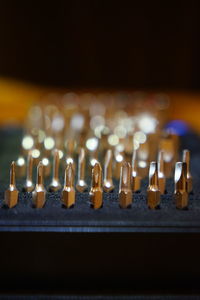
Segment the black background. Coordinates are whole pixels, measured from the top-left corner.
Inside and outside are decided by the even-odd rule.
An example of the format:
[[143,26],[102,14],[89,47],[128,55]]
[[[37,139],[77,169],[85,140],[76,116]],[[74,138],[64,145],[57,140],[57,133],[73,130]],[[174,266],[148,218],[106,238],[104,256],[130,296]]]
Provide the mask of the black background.
[[47,1],[5,1],[0,1],[0,75],[23,79],[41,84],[70,87],[103,87],[164,88],[193,89],[200,89],[199,69],[200,65],[199,57],[200,49],[199,38],[200,34],[199,1],[149,1],[135,1],[93,0]]

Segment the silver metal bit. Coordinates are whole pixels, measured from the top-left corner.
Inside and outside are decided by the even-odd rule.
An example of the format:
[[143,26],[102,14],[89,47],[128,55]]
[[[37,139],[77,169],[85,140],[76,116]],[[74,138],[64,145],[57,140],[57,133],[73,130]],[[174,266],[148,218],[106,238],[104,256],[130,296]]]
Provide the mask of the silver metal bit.
[[193,188],[193,183],[192,176],[190,172],[190,151],[186,149],[184,150],[183,151],[183,163],[184,161],[187,165],[187,192],[190,193],[192,192]]
[[185,162],[177,162],[175,166],[175,179],[174,177],[175,183],[175,189],[174,194],[176,206],[176,208],[180,209],[184,209],[188,207],[188,202],[187,183],[187,163]]
[[113,191],[114,187],[113,181],[112,178],[112,150],[108,149],[105,156],[104,173],[104,177],[103,188],[105,192],[109,192]]
[[132,197],[131,178],[131,166],[129,162],[124,161],[121,168],[120,180],[119,189],[119,204],[121,208],[129,208],[132,203]]
[[15,178],[15,164],[14,160],[11,164],[10,173],[10,182],[9,187],[5,192],[4,197],[4,201],[6,205],[10,208],[15,207],[18,201],[18,195],[19,193],[16,187]]
[[149,176],[149,185],[147,191],[147,203],[149,208],[151,209],[155,209],[159,207],[160,201],[160,196],[161,194],[159,189],[158,174],[158,167],[157,162],[152,162],[150,163]]

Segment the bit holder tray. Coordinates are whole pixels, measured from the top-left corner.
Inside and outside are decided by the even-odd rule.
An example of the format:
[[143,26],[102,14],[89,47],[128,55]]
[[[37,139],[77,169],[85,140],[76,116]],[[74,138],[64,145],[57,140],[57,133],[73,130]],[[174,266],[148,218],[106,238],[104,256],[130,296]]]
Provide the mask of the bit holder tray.
[[[11,209],[6,208],[3,204],[4,192],[8,185],[8,167],[10,162],[17,153],[17,147],[15,147],[16,153],[2,150],[1,169],[3,175],[0,194],[0,231],[16,231],[20,230],[29,231],[54,231],[85,232],[106,231],[113,232],[118,231],[123,232],[127,232],[131,231],[136,232],[145,231],[160,232],[164,231],[175,232],[189,231],[187,232],[200,231],[200,171],[198,167],[200,164],[200,157],[198,153],[198,148],[200,144],[197,136],[192,135],[182,138],[183,146],[190,148],[192,154],[191,163],[191,167],[194,184],[194,193],[189,196],[189,205],[188,210],[180,210],[176,209],[173,197],[174,185],[173,177],[167,180],[167,194],[161,196],[161,202],[160,209],[154,210],[148,209],[146,202],[146,192],[148,184],[148,179],[142,180],[141,192],[133,194],[133,203],[131,208],[127,209],[122,209],[119,207],[118,194],[119,181],[115,181],[115,190],[111,193],[104,193],[103,200],[103,207],[96,211],[90,207],[89,191],[82,193],[76,192],[76,202],[73,208],[67,209],[62,206],[60,192],[52,192],[47,193],[47,200],[44,208],[40,209],[33,208],[32,203],[32,197],[30,193],[21,192],[24,180],[17,180],[17,185],[19,192],[19,202],[17,206]],[[2,136],[5,149],[11,149],[10,145],[15,142],[16,144],[20,141],[19,136],[21,132],[7,131],[9,132],[2,131],[0,135]],[[87,182],[90,187],[90,177]],[[46,183],[48,187],[49,179]],[[61,182],[64,182],[62,177]]]
[[[118,183],[115,182],[116,188],[113,193],[104,194],[104,203],[103,208],[95,211],[90,207],[88,192],[76,194],[76,205],[70,209],[63,208],[60,201],[60,193],[48,193],[46,205],[43,209],[32,208],[30,194],[20,192],[18,205],[11,209],[2,208],[4,191],[8,184],[9,174],[9,164],[17,155],[17,147],[21,131],[11,130],[1,130],[0,135],[1,144],[0,175],[1,186],[0,193],[0,223],[1,255],[2,256],[0,278],[3,288],[10,291],[26,287],[27,290],[48,290],[52,285],[57,290],[77,291],[77,287],[83,293],[106,290],[115,291],[111,293],[132,293],[136,291],[164,291],[173,292],[178,290],[185,291],[192,289],[199,290],[200,264],[199,256],[200,250],[200,147],[199,138],[192,134],[182,138],[183,147],[191,149],[191,169],[194,180],[194,194],[190,195],[189,210],[177,210],[173,201],[173,178],[167,181],[167,194],[162,196],[160,210],[148,210],[146,203],[146,194],[147,180],[143,180],[141,192],[134,195],[134,201],[131,209],[120,209],[118,202]],[[17,181],[17,186],[20,191],[23,182]]]

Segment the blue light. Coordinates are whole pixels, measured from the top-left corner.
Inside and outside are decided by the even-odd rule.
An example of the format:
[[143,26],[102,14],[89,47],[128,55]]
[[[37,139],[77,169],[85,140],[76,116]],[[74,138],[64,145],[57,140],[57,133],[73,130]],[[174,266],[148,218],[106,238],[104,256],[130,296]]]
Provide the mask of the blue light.
[[169,130],[180,136],[186,135],[190,130],[188,124],[185,122],[181,120],[174,120],[170,121],[167,125],[166,123],[165,129],[168,130]]

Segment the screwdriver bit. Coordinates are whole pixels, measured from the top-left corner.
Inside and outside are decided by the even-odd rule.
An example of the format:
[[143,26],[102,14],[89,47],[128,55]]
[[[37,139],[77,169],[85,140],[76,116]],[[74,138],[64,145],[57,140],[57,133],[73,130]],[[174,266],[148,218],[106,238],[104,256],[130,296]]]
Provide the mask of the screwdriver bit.
[[149,155],[150,151],[149,147],[149,143],[147,140],[146,142],[142,144],[141,143],[139,147],[137,157],[138,155],[138,172],[141,178],[144,178],[148,176],[149,162]]
[[175,189],[174,194],[176,206],[176,208],[180,209],[184,209],[188,207],[188,202],[187,183],[187,163],[185,162],[177,162],[175,166],[175,178],[174,176],[175,184]]
[[46,192],[43,181],[43,165],[41,161],[40,161],[37,167],[37,176],[36,185],[34,191],[32,192],[33,202],[34,207],[38,208],[42,208],[45,204],[46,200]]
[[65,174],[64,187],[62,191],[62,203],[68,208],[72,207],[75,203],[75,197],[74,180],[74,171],[72,163],[70,162],[67,166],[65,170]]
[[110,149],[108,150],[107,151],[105,156],[104,171],[104,175],[103,188],[105,192],[109,192],[113,191],[114,187],[114,186],[112,178],[112,150]]
[[34,185],[32,177],[33,169],[33,162],[32,151],[30,151],[28,152],[27,163],[27,171],[25,184],[23,188],[23,191],[28,192],[32,192],[34,189]]
[[158,174],[158,166],[157,162],[152,162],[150,163],[149,174],[149,185],[147,191],[147,204],[150,209],[155,209],[159,207],[160,201],[160,196],[161,194],[159,189]]
[[102,170],[101,166],[99,162],[96,162],[93,168],[92,169],[92,180],[90,193],[91,205],[94,209],[98,209],[102,207],[103,203],[103,198],[102,181]]
[[10,208],[15,207],[18,201],[18,195],[19,193],[16,187],[15,178],[15,164],[14,160],[11,164],[10,173],[10,181],[9,188],[5,191],[4,198],[4,203]]
[[165,192],[166,180],[164,172],[164,153],[163,151],[159,151],[158,156],[158,183],[159,189],[161,194],[164,194]]
[[121,168],[124,161],[124,152],[122,151],[123,152],[116,150],[118,149],[115,149],[114,154],[115,164],[114,173],[114,177],[117,179],[121,178],[120,177]]
[[26,164],[25,160],[23,156],[19,156],[16,162],[16,176],[19,177],[24,177],[26,172]]
[[49,158],[45,157],[44,156],[42,160],[44,171],[44,177],[49,177],[51,172],[51,164]]
[[59,154],[59,150],[55,149],[54,151],[53,166],[53,172],[52,181],[50,185],[49,186],[49,191],[51,192],[55,192],[61,189],[61,184],[59,180],[59,167],[60,161]]
[[85,192],[83,191],[87,190],[87,184],[85,180],[85,167],[86,161],[85,154],[85,150],[86,149],[82,148],[81,147],[78,159],[78,178],[76,186],[76,189],[80,192]]
[[141,182],[141,178],[138,173],[137,166],[137,150],[133,150],[132,161],[132,191],[135,192],[139,191],[140,190]]
[[76,142],[74,138],[68,138],[66,141],[65,145],[67,154],[67,156],[72,157],[76,150]]
[[164,162],[164,171],[165,175],[167,178],[171,177],[172,171],[174,166],[175,158],[175,152],[176,152],[175,148],[174,141],[170,135],[166,136],[168,137],[164,137],[160,139],[159,148],[159,150],[161,150],[165,153],[163,154]]
[[192,176],[190,172],[190,151],[185,149],[184,151],[183,149],[183,163],[184,161],[187,165],[187,191],[189,193],[191,193],[193,189]]
[[132,198],[131,179],[131,166],[129,162],[124,161],[121,168],[120,178],[119,191],[119,204],[121,208],[127,208],[131,206],[132,202]]

